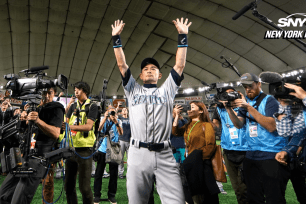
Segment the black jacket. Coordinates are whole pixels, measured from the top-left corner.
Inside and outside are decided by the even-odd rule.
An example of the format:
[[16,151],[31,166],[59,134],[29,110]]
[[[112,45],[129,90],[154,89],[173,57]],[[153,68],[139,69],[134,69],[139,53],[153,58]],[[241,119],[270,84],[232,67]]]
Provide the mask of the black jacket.
[[190,192],[192,196],[200,194],[203,194],[204,192],[208,192],[212,195],[219,193],[220,193],[220,191],[216,183],[216,181],[214,177],[213,172],[211,161],[212,160],[202,160],[202,150],[194,150],[184,161],[184,168]]

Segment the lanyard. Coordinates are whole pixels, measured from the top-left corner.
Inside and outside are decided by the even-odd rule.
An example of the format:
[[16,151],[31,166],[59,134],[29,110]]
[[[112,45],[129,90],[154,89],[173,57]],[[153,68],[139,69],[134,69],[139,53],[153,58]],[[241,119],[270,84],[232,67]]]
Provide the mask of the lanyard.
[[190,134],[193,129],[198,122],[200,122],[200,120],[198,120],[193,126],[190,131],[188,135],[187,142],[188,144]]

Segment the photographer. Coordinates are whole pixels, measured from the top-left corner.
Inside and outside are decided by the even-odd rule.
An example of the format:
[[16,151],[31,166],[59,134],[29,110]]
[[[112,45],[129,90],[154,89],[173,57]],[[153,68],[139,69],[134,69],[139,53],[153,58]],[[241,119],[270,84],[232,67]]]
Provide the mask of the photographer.
[[[102,119],[98,130],[104,134],[110,136],[111,141],[115,142],[119,142],[119,135],[123,135],[122,123],[120,119],[117,119],[118,117],[115,111],[116,110],[112,108],[105,112],[104,116]],[[104,169],[106,165],[105,159],[106,159],[107,138],[104,138],[100,141],[101,145],[98,151],[95,155],[97,163],[97,167],[95,172],[94,191],[94,202],[95,204],[100,202],[101,192],[102,180]],[[112,203],[117,203],[115,197],[117,189],[118,163],[109,163],[109,167],[110,175],[108,191],[108,200]]]
[[7,99],[1,104],[0,119],[0,126],[6,125],[12,118],[13,116],[13,110],[11,109],[11,105],[8,99]]
[[[94,132],[95,127],[94,124],[97,117],[98,110],[97,105],[92,102],[88,97],[90,93],[90,89],[89,85],[85,82],[81,82],[74,83],[74,89],[76,98],[78,99],[77,103],[71,105],[66,116],[67,118],[67,122],[70,126],[73,143],[76,152],[82,157],[87,157],[92,154],[93,146],[96,139]],[[74,156],[66,160],[65,171],[66,178],[65,181],[65,188],[67,199],[67,204],[73,203],[77,203],[76,184],[77,173],[79,172],[79,184],[80,192],[82,193],[83,203],[93,203],[93,197],[90,184],[91,182],[91,174],[92,158],[86,159],[81,158],[77,155]]]
[[[36,136],[36,142],[35,147],[37,150],[37,156],[43,156],[43,154],[51,151],[54,144],[58,138],[64,115],[64,107],[60,104],[52,101],[57,88],[50,88],[45,92],[43,92],[43,105],[39,108],[37,112],[33,111],[28,114],[27,120],[30,121],[34,121],[34,122],[38,128],[38,133]],[[27,204],[31,202],[38,186],[42,178],[34,177],[16,177],[11,173],[9,173],[4,181],[1,186],[0,191],[0,203],[3,204]],[[46,171],[46,169],[42,166],[36,171]]]
[[246,157],[243,163],[244,176],[247,187],[247,201],[250,203],[275,203],[279,204],[286,203],[285,196],[285,190],[290,174],[288,168],[280,164],[275,160],[275,156],[287,143],[287,139],[279,136],[276,130],[276,123],[272,115],[278,111],[278,103],[275,98],[262,92],[261,87],[261,83],[258,77],[254,74],[246,73],[241,76],[240,81],[244,88],[247,96],[244,98],[234,100],[231,104],[232,107],[239,107],[238,115],[237,116],[231,108],[228,112],[231,120],[236,128],[242,129],[245,124],[246,126],[246,136],[248,144],[251,149],[246,152]]
[[[247,187],[243,182],[241,177],[243,161],[245,158],[246,151],[250,149],[249,148],[246,139],[245,133],[246,129],[245,125],[240,129],[238,131],[230,119],[228,111],[231,110],[236,114],[238,113],[238,108],[227,107],[227,101],[218,101],[220,102],[215,110],[214,114],[212,118],[213,124],[215,125],[215,129],[221,128],[221,146],[223,149],[224,159],[228,174],[230,178],[232,186],[235,192],[237,200],[239,204],[243,204],[247,202]],[[229,93],[236,91],[234,87],[224,87],[218,93],[218,95]]]
[[[276,125],[277,130],[280,136],[289,138],[289,143],[282,150],[282,151],[276,154],[275,158],[280,164],[287,165],[287,161],[292,160],[290,168],[291,170],[291,175],[290,179],[297,197],[297,200],[301,203],[306,203],[306,190],[305,179],[303,176],[303,172],[296,166],[292,166],[296,163],[294,161],[300,162],[297,156],[299,151],[300,153],[299,147],[305,146],[302,144],[305,139],[305,132],[306,128],[305,124],[304,111],[301,109],[297,111],[293,110],[293,105],[290,99],[278,99],[280,102],[279,109],[278,113],[274,114]],[[292,89],[296,92],[290,93],[290,94],[302,100],[304,107],[306,104],[306,93],[301,87],[291,84],[285,84],[285,87]]]

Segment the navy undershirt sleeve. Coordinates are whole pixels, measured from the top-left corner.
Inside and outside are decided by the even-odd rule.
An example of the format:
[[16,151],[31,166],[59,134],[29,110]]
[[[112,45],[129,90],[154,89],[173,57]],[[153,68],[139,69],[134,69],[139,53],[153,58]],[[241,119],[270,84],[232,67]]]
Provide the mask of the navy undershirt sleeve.
[[124,78],[121,74],[123,86],[126,86],[130,78],[131,74],[131,72],[129,68],[128,68],[125,74],[125,76]]
[[172,69],[170,73],[171,73],[172,76],[174,81],[175,81],[176,85],[179,86],[181,85],[181,82],[184,78],[183,72],[181,76],[173,69]]
[[268,117],[273,117],[273,114],[278,112],[279,104],[275,98],[271,96],[267,99],[267,100],[265,108],[265,116]]
[[243,108],[239,108],[237,116],[245,118],[247,113],[247,111]]

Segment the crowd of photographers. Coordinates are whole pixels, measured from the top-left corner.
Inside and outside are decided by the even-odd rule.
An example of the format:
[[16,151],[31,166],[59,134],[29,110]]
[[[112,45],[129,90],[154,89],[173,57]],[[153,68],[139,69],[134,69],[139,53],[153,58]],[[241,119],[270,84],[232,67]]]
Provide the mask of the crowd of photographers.
[[[303,148],[305,144],[306,91],[302,87],[286,83],[285,87],[292,90],[289,94],[299,100],[277,97],[263,93],[261,86],[261,81],[259,77],[249,72],[241,76],[240,81],[245,91],[245,95],[239,92],[239,96],[232,100],[218,100],[211,119],[215,134],[219,131],[226,169],[239,204],[246,203],[286,203],[285,192],[288,181],[290,178],[299,203],[306,203],[305,167],[306,153]],[[28,111],[29,106],[13,109],[9,99],[1,99],[0,123],[2,127],[17,118],[27,124],[32,122],[38,127],[36,132],[32,134],[35,140],[35,155],[39,157],[51,151],[64,137],[68,125],[71,133],[75,154],[71,157],[67,158],[65,164],[65,187],[67,203],[77,203],[76,184],[77,173],[79,175],[79,187],[82,195],[83,203],[99,203],[101,195],[102,178],[105,171],[107,139],[99,137],[100,133],[111,136],[112,142],[120,142],[123,156],[128,150],[131,136],[127,109],[123,108],[122,113],[123,117],[118,119],[117,109],[111,107],[101,118],[98,106],[89,99],[90,87],[86,82],[79,82],[74,85],[77,102],[73,98],[65,109],[60,103],[52,101],[57,91],[56,87],[50,88],[43,92],[41,102],[36,111]],[[44,186],[43,197],[45,202],[53,202],[54,183],[53,181],[55,164],[48,167],[37,165],[37,170],[44,176],[30,177],[17,177],[11,172],[7,174],[0,188],[0,203],[30,203],[41,181]],[[174,127],[180,129],[171,131],[175,134],[170,136],[175,159],[178,164],[183,163],[187,155],[185,143],[182,134],[177,136],[177,131],[188,126],[191,122],[181,116],[182,107],[176,106],[173,111]],[[124,165],[122,161],[120,165],[112,163],[109,164],[110,177],[107,196],[110,203],[116,203],[117,177],[123,178]],[[8,156],[11,147],[19,147],[21,144],[9,143],[1,139],[0,152],[4,151]],[[97,146],[94,160],[98,163],[95,170],[94,195],[91,190],[91,182],[93,158],[91,156]],[[237,93],[235,87],[228,86],[218,89],[218,94],[225,94]],[[181,179],[187,203],[193,203],[194,199],[190,199],[188,193],[188,184]],[[192,109],[202,107],[201,103],[194,103]],[[218,199],[211,197],[211,203],[218,203]],[[203,111],[207,109],[204,104]]]

